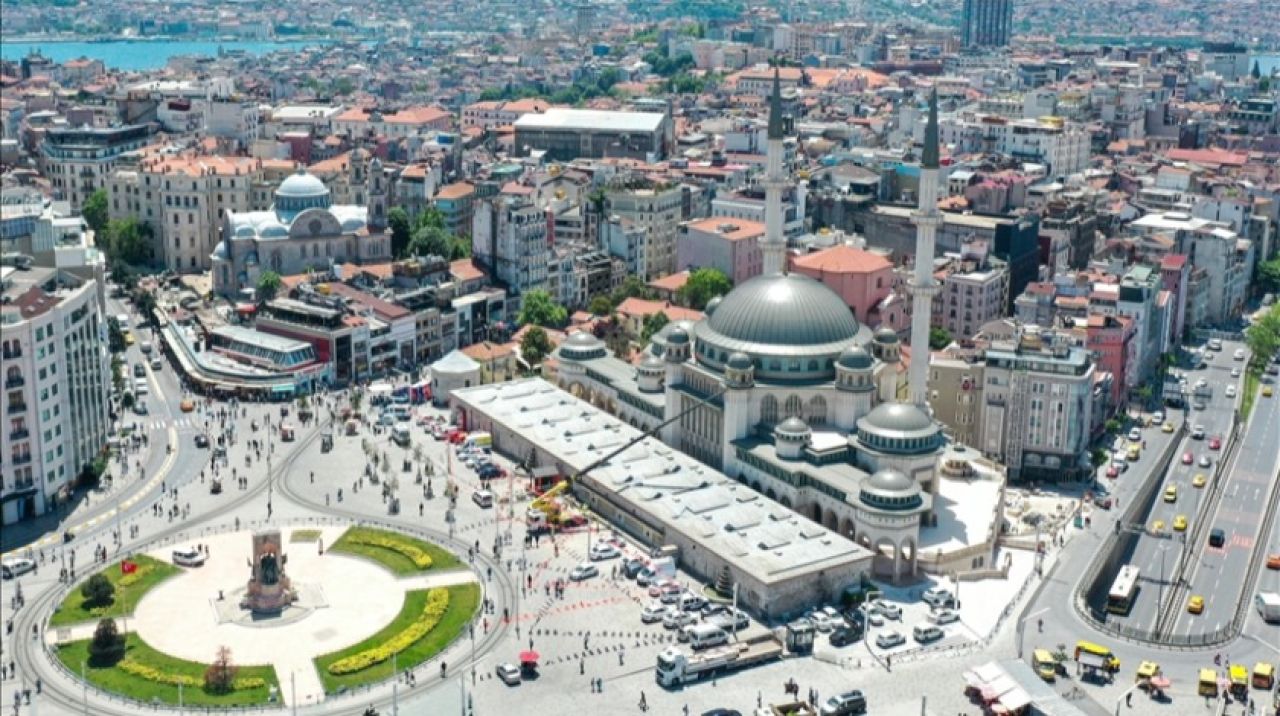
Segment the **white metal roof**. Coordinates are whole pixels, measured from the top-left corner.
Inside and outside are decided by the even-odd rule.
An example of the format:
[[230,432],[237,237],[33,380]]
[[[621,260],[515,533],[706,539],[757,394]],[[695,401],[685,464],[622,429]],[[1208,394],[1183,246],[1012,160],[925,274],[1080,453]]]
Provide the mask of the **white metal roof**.
[[633,112],[575,109],[552,108],[541,114],[532,113],[526,114],[517,120],[514,125],[517,129],[538,130],[613,131],[620,132],[653,132],[658,130],[664,118],[662,113]]

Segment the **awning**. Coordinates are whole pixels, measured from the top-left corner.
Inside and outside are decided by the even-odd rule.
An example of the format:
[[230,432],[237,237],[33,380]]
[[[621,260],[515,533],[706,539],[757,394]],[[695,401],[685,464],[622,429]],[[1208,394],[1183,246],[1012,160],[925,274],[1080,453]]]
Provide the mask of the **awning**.
[[249,303],[240,303],[236,305],[236,313],[245,314],[251,314],[255,313],[257,309],[256,305]]
[[519,655],[519,661],[522,663],[536,663],[540,656],[538,652],[531,650],[521,651]]
[[1000,696],[999,702],[1010,711],[1016,711],[1029,704],[1031,700],[1029,695],[1020,687],[1016,687]]
[[291,385],[281,385],[277,386],[273,386],[271,392],[274,394],[292,393],[295,389],[295,387]]

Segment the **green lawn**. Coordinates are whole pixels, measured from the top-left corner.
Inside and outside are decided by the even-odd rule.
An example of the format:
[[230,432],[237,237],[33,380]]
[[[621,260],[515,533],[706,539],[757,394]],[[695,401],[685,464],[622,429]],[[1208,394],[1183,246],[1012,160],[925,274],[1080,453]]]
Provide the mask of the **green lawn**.
[[[393,676],[391,659],[355,673],[336,676],[329,673],[327,667],[337,660],[383,643],[404,629],[421,614],[426,602],[427,590],[416,590],[405,593],[405,602],[399,614],[390,624],[371,637],[343,650],[315,658],[316,669],[328,694],[344,686],[350,689],[366,684],[382,681]],[[480,597],[480,588],[477,583],[446,587],[450,594],[449,605],[440,622],[420,640],[398,655],[395,665],[401,670],[413,667],[426,661],[448,646],[458,635],[466,633],[467,626],[477,609]]]
[[299,529],[291,532],[290,541],[296,543],[313,543],[318,542],[323,532],[317,529]]
[[120,587],[119,582],[125,575],[121,574],[119,562],[112,564],[101,571],[116,588],[113,602],[105,607],[85,608],[83,595],[79,587],[71,591],[58,606],[50,621],[51,626],[58,627],[106,617],[116,617],[132,613],[141,598],[151,589],[170,577],[182,572],[180,568],[144,555],[138,555],[129,559],[137,564],[140,570],[150,567],[150,571],[137,582],[127,587]]
[[[155,700],[168,704],[178,704],[178,687],[155,682],[127,673],[116,667],[98,667],[87,666],[84,673],[89,682],[108,691],[149,703]],[[224,707],[229,706],[259,705],[267,703],[270,687],[274,686],[279,694],[279,683],[273,666],[241,666],[236,678],[260,677],[266,681],[267,686],[224,694],[207,693],[203,688],[183,688],[182,701],[185,706],[203,705]],[[151,648],[135,634],[127,634],[127,656],[134,661],[160,670],[165,673],[190,675],[202,680],[208,665],[184,660],[166,655]],[[87,664],[89,639],[62,644],[56,651],[58,657],[72,673],[80,674],[82,662]],[[215,655],[210,653],[211,662]]]
[[[461,566],[460,560],[450,552],[434,544],[395,532],[363,527],[351,527],[330,548],[330,552],[343,552],[362,556],[375,561],[394,573],[401,576],[417,574],[430,570],[437,570],[453,568]],[[421,569],[410,559],[401,553],[374,545],[352,543],[353,539],[361,536],[390,538],[413,546],[426,552],[432,560],[432,565],[426,569]]]
[[1254,401],[1258,398],[1260,378],[1259,371],[1251,366],[1246,372],[1243,388],[1244,393],[1242,397],[1241,412],[1241,417],[1242,421],[1247,420],[1252,409]]

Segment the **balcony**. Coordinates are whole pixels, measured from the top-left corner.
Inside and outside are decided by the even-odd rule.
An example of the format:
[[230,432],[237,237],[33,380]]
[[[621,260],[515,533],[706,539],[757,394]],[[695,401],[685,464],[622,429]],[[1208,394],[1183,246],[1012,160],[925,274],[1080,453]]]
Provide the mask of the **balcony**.
[[8,408],[8,413],[13,414],[22,412],[26,412],[27,408],[26,404],[23,402],[10,402]]
[[5,360],[15,359],[21,357],[23,353],[20,347],[10,350],[4,350],[2,354]]
[[30,463],[32,459],[30,453],[20,454],[14,455],[11,462],[14,466],[24,465]]
[[25,378],[19,375],[6,378],[4,384],[5,388],[15,388],[25,386]]
[[10,440],[15,441],[28,438],[30,433],[28,429],[24,428],[20,428],[10,431]]

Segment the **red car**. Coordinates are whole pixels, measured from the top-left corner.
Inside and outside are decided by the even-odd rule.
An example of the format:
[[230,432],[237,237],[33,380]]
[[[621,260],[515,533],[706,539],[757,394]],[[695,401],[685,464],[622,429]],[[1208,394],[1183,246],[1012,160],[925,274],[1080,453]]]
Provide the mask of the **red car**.
[[1183,453],[1181,460],[1183,465],[1191,465],[1194,459],[1192,453],[1188,451]]
[[1217,437],[1211,437],[1208,442],[1208,447],[1212,450],[1216,450],[1220,449],[1221,445],[1221,440]]
[[1113,466],[1109,466],[1106,471],[1106,476],[1109,478],[1117,478],[1119,474],[1118,470]]

